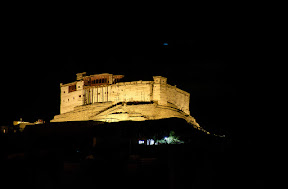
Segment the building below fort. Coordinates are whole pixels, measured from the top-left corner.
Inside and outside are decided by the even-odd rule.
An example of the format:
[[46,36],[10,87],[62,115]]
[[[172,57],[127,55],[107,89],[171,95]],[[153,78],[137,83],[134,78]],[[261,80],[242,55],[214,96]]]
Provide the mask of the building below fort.
[[51,122],[82,121],[94,120],[95,121],[115,122],[122,121],[136,121],[153,120],[173,117],[194,120],[190,115],[189,107],[190,95],[189,93],[167,83],[167,78],[160,76],[153,76],[153,81],[142,81],[120,82],[124,75],[115,75],[107,73],[86,76],[86,72],[76,74],[77,77],[75,82],[64,84],[60,84],[61,91],[60,114],[55,116]]

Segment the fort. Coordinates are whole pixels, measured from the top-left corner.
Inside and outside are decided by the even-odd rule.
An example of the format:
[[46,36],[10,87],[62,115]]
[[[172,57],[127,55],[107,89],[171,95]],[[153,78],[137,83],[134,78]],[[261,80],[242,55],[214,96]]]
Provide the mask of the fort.
[[140,121],[161,119],[173,117],[182,118],[191,123],[192,122],[194,126],[200,128],[193,117],[190,114],[189,107],[190,97],[189,93],[167,83],[167,78],[160,76],[153,76],[153,81],[142,81],[120,82],[124,75],[116,75],[105,73],[86,76],[86,72],[81,73],[77,73],[76,81],[65,84],[60,84],[61,91],[60,110],[60,114],[55,116],[51,122],[84,121],[88,121],[88,120],[109,122],[130,121]]

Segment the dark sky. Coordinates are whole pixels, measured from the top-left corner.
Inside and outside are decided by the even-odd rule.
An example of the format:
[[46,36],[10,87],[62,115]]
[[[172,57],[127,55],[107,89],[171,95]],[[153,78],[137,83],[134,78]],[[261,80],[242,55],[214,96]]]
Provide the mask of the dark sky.
[[[47,121],[52,119],[54,115],[59,114],[59,84],[75,81],[76,73],[85,71],[88,75],[101,73],[124,74],[126,81],[141,80],[153,80],[153,75],[167,76],[169,84],[175,85],[191,94],[190,105],[191,114],[201,123],[210,127],[221,127],[219,121],[226,115],[230,115],[234,108],[230,103],[235,102],[239,85],[239,56],[237,50],[233,48],[231,40],[213,37],[201,37],[189,40],[153,40],[149,39],[97,40],[86,41],[87,39],[79,40],[67,39],[60,36],[31,36],[17,37],[7,43],[4,53],[2,72],[2,83],[1,98],[3,102],[0,125],[12,124],[12,120],[18,120],[22,117],[24,121],[35,122],[39,117]],[[223,125],[227,126],[230,119],[223,119]]]

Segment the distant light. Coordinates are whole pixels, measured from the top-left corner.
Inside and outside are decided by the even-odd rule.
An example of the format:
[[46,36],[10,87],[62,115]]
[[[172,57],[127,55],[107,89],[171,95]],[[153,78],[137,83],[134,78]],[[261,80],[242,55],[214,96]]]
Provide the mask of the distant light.
[[147,141],[147,145],[154,145],[155,141],[152,139],[148,139]]
[[139,139],[138,144],[144,144],[144,140],[140,140]]
[[169,138],[167,137],[163,138],[166,140]]
[[168,46],[168,43],[167,42],[162,44],[165,46]]

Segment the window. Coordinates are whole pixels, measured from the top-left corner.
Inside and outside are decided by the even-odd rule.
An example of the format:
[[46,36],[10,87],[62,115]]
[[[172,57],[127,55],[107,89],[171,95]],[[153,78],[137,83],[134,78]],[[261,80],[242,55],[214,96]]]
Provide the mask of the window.
[[89,85],[90,81],[89,83],[89,78],[88,78],[84,80],[84,84],[85,86],[89,86],[90,84]]
[[69,93],[75,91],[76,91],[76,84],[74,85],[69,86]]

